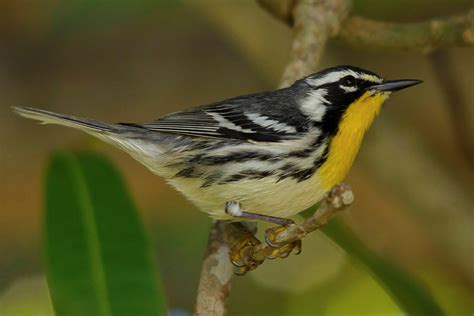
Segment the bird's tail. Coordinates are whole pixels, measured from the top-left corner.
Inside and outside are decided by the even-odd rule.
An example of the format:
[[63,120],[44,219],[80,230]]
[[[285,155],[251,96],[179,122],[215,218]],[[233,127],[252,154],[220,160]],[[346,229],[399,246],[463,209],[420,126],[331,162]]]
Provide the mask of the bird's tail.
[[123,150],[148,167],[154,172],[158,172],[156,167],[158,158],[163,151],[159,139],[159,135],[136,124],[116,123],[108,123],[86,118],[82,118],[28,107],[13,107],[14,111],[21,116],[39,121],[44,124],[57,124],[70,127],[81,130],[106,142]]
[[13,109],[18,115],[39,121],[43,124],[57,124],[81,130],[106,142],[122,149],[133,155],[135,152],[140,151],[140,140],[146,138],[145,130],[134,126],[132,124],[108,123],[86,118],[82,118],[70,115],[64,114],[38,109],[27,107],[13,107]]
[[79,129],[94,135],[98,133],[100,134],[117,131],[120,129],[120,125],[116,124],[102,122],[92,119],[75,117],[75,116],[57,113],[44,110],[27,107],[13,107],[13,110],[20,116],[39,121],[43,124],[57,124],[74,128]]

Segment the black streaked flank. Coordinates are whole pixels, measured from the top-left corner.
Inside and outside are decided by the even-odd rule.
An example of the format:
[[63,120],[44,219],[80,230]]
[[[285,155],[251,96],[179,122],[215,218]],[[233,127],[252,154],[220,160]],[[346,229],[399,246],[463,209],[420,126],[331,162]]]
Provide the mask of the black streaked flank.
[[236,174],[232,175],[218,182],[217,184],[224,184],[242,180],[257,180],[269,177],[273,175],[274,175],[275,171],[274,170],[268,171],[262,171],[250,169],[239,172],[240,173]]
[[256,180],[261,179],[265,177],[274,176],[276,182],[289,178],[293,179],[299,182],[309,179],[315,172],[327,159],[328,145],[320,156],[313,153],[324,143],[328,143],[328,138],[321,134],[312,141],[310,147],[300,150],[291,151],[285,154],[274,154],[264,151],[240,151],[232,152],[226,155],[199,154],[191,155],[185,161],[181,161],[168,165],[171,167],[179,167],[183,168],[174,177],[178,177],[197,178],[202,177],[204,169],[208,170],[209,166],[215,166],[252,161],[270,161],[274,162],[283,161],[289,158],[307,158],[314,156],[313,164],[308,168],[302,168],[292,163],[288,163],[273,172],[259,171],[251,169],[245,170],[222,179],[222,174],[219,172],[212,172],[206,177],[202,187],[207,187],[213,184],[224,184],[241,180],[247,180],[251,179]]
[[216,183],[222,176],[223,175],[219,172],[215,172],[211,174],[210,174],[205,177],[204,176],[204,181],[200,188],[203,188],[208,187]]
[[221,164],[243,162],[251,160],[258,160],[262,161],[277,160],[282,158],[282,157],[269,154],[252,151],[244,151],[242,152],[236,152],[223,156],[211,156],[199,154],[195,156],[188,160],[189,163],[193,163],[205,165],[217,165]]
[[177,173],[176,173],[175,177],[193,177],[193,176],[195,172],[195,168],[193,167],[188,167],[181,170]]

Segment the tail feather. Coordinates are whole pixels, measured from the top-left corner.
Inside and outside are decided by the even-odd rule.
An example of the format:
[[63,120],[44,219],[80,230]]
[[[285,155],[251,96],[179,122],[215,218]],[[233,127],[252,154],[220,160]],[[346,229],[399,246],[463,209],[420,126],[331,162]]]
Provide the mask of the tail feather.
[[92,133],[111,132],[117,130],[120,126],[120,125],[102,122],[96,120],[85,118],[80,118],[75,116],[57,113],[44,110],[20,106],[22,107],[13,107],[12,109],[19,115],[23,117],[40,121],[43,124],[57,124],[74,128],[83,130],[87,132]]
[[[83,131],[127,152],[134,158],[148,167],[154,172],[158,172],[157,166],[159,165],[158,158],[162,151],[161,146],[157,140],[158,133],[149,131],[138,125],[118,123],[117,124],[101,122],[91,119],[83,118],[27,107],[13,107],[13,110],[20,116],[32,119],[37,120],[44,124],[57,124],[78,129]],[[151,138],[149,133],[155,134]]]

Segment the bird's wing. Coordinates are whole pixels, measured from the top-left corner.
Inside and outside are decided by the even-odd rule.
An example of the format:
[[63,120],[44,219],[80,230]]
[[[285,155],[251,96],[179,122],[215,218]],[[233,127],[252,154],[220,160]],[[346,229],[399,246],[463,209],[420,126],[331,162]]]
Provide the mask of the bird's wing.
[[245,98],[229,100],[180,112],[170,114],[150,123],[137,125],[150,130],[191,136],[204,137],[210,137],[272,142],[297,137],[299,133],[303,131],[301,124],[295,124],[298,122],[291,122],[291,116],[278,116],[262,113],[262,108],[254,105],[252,98],[246,97]]

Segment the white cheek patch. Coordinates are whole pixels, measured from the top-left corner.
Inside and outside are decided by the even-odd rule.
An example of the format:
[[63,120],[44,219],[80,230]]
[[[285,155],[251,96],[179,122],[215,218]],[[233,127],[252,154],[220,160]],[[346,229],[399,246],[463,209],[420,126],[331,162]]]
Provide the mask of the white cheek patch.
[[326,111],[326,107],[330,102],[324,97],[328,94],[326,89],[319,89],[313,91],[309,93],[306,99],[302,102],[301,109],[302,112],[313,120],[319,122],[321,122],[323,118]]
[[279,132],[292,133],[296,133],[297,131],[295,127],[277,121],[269,118],[266,116],[254,113],[246,113],[245,116],[255,124],[261,126],[265,128],[270,128],[274,130]]

